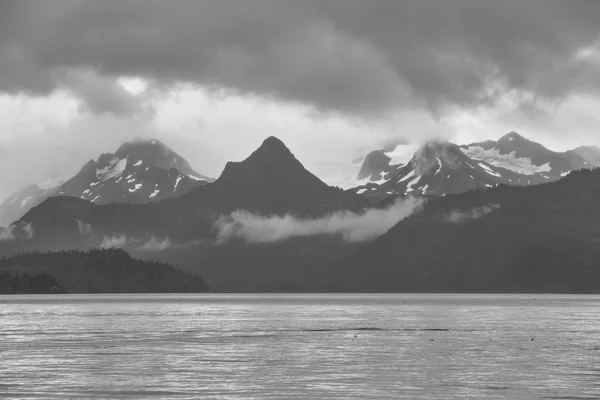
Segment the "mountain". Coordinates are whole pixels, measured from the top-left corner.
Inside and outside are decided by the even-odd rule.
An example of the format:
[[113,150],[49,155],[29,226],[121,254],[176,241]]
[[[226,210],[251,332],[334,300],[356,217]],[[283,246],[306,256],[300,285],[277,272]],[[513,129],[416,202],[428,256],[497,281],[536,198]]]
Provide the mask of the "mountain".
[[386,181],[385,176],[401,167],[405,166],[413,157],[415,153],[419,150],[419,146],[405,143],[401,143],[394,146],[370,152],[365,158],[362,166],[359,172],[358,177],[360,183],[365,184],[368,182]]
[[[153,241],[185,244],[193,241],[215,240],[214,221],[239,209],[262,215],[283,215],[290,214],[300,217],[318,217],[337,211],[360,211],[369,205],[365,198],[352,192],[329,186],[305,169],[302,165],[279,139],[270,137],[244,161],[228,163],[220,177],[214,182],[193,188],[187,193],[158,202],[139,204],[114,203],[102,205],[92,203],[86,199],[66,196],[52,197],[32,209],[11,227],[28,226],[34,233],[29,240],[10,243],[11,249],[38,248],[49,250],[64,248],[82,248],[101,245],[106,239],[121,238],[125,245],[140,248]],[[125,169],[121,176],[127,174]]]
[[261,146],[242,162],[228,162],[220,177],[213,183],[192,191],[176,202],[186,209],[192,209],[197,213],[224,213],[242,209],[264,215],[282,214],[291,214],[304,217],[321,215],[340,210],[359,211],[367,205],[363,198],[352,193],[328,185],[304,168],[282,141],[274,137],[268,137]]
[[96,204],[106,204],[118,202],[131,203],[145,203],[179,196],[192,188],[208,183],[210,179],[193,171],[188,162],[159,140],[137,140],[123,144],[115,153],[101,154],[98,159],[87,162],[76,175],[65,181],[51,181],[38,185],[32,185],[10,196],[0,206],[0,223],[11,223],[23,215],[30,209],[39,204],[49,197],[59,195],[76,197],[90,201]]
[[369,154],[366,158],[358,178],[363,180],[353,191],[377,200],[393,195],[405,196],[409,194],[415,195],[442,196],[455,193],[460,193],[471,189],[492,187],[499,184],[518,185],[531,185],[557,180],[574,170],[596,166],[574,151],[562,153],[551,151],[540,144],[528,140],[515,132],[511,132],[496,141],[488,141],[459,146],[448,142],[431,141],[418,148],[410,159],[405,156],[415,147],[408,145],[400,145],[391,151],[378,150]]
[[583,158],[595,166],[600,168],[600,147],[594,146],[581,146],[567,152],[569,153],[574,153]]
[[3,201],[0,205],[0,224],[7,225],[13,222],[33,207],[37,205],[50,196],[55,194],[57,188],[65,181],[60,179],[52,179],[39,184],[35,184],[29,185],[18,190]]
[[[431,195],[426,199],[423,207],[374,241],[348,244],[341,235],[318,234],[266,243],[250,243],[236,237],[232,241],[219,242],[220,221],[227,220],[231,229],[245,229],[245,221],[259,221],[251,228],[267,233],[287,229],[291,214],[303,219],[324,217],[333,212],[350,217],[351,224],[360,223],[350,211],[359,213],[370,206],[363,196],[326,185],[303,167],[282,142],[275,138],[269,138],[243,162],[229,163],[217,181],[197,187],[178,197],[145,204],[115,203],[100,205],[75,197],[52,197],[35,207],[17,222],[0,232],[0,254],[13,254],[18,251],[120,247],[141,259],[164,261],[203,277],[211,288],[220,291],[395,291],[600,292],[600,237],[597,221],[600,217],[600,170],[581,170],[572,172],[562,179],[536,185],[495,184],[489,188],[468,187],[474,181],[498,178],[493,173],[502,173],[505,180],[516,172],[481,161],[475,163],[459,146],[443,142],[433,142],[423,147],[399,170],[403,177],[412,171],[413,175],[402,182],[408,194],[418,191],[428,193],[427,184],[444,189],[444,182],[435,181],[441,177],[466,191],[457,194]],[[262,216],[278,215],[274,223],[264,224]]]
[[377,184],[369,183],[356,191],[360,193],[364,193],[372,197],[377,196],[383,197],[391,195],[399,195],[442,196],[453,193],[459,193],[479,187],[491,187],[515,177],[510,171],[502,171],[504,175],[496,168],[485,162],[475,162],[465,155],[458,146],[448,142],[431,142],[425,144],[419,148],[408,163],[396,166],[394,170],[387,173],[384,181]]
[[476,143],[460,147],[464,153],[474,160],[487,162],[491,165],[512,171],[525,177],[520,183],[524,183],[525,179],[540,183],[547,179],[559,179],[571,171],[594,167],[586,159],[572,152],[554,152],[535,142],[529,140],[515,132],[510,132],[495,142],[491,141]]
[[503,185],[485,190],[479,189],[429,200],[421,211],[400,222],[385,234],[339,262],[331,270],[330,280],[337,283],[340,290],[351,290],[415,292],[562,292],[567,293],[600,292],[600,235],[597,222],[600,218],[600,170],[580,170],[552,183],[523,187]]
[[188,162],[163,143],[157,140],[138,140],[123,144],[114,154],[110,153],[102,154],[96,161],[91,160],[72,178],[61,185],[55,193],[59,195],[78,197],[88,200],[96,204],[107,204],[116,202],[137,203],[143,203],[178,196],[188,191],[193,187],[207,183],[210,179],[195,172],[190,166]]

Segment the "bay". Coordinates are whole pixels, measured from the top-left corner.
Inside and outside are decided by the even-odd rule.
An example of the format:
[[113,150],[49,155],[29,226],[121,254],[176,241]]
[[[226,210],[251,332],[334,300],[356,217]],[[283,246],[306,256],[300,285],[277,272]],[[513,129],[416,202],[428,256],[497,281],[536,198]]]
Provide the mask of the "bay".
[[46,398],[275,399],[481,399],[600,399],[600,296],[531,295],[371,294],[231,294],[159,295],[26,295],[0,296],[0,398]]

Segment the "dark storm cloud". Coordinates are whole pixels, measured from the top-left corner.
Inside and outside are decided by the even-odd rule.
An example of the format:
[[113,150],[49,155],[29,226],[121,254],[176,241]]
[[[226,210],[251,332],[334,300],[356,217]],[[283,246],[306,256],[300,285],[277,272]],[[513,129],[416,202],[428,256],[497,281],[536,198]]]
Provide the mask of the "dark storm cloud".
[[[0,4],[0,87],[7,91],[26,90],[44,92],[60,84],[61,70],[93,70],[102,77],[145,76],[158,83],[187,82],[310,105],[320,110],[366,115],[374,115],[409,107],[428,107],[436,110],[446,105],[468,106],[492,103],[507,92],[519,92],[534,97],[561,98],[573,92],[596,92],[600,86],[597,61],[576,57],[579,50],[596,44],[600,30],[600,2],[596,0],[388,0],[230,0],[208,1],[106,0],[98,1],[56,0],[2,0]],[[89,93],[83,91],[78,94],[86,99]]]
[[119,84],[113,79],[108,79],[98,75],[93,71],[89,71],[76,70],[65,73],[58,81],[62,83],[64,89],[70,92],[75,96],[86,100],[85,104],[91,112],[100,113],[105,113],[115,115],[130,115],[141,110],[141,103],[138,97],[128,92]]

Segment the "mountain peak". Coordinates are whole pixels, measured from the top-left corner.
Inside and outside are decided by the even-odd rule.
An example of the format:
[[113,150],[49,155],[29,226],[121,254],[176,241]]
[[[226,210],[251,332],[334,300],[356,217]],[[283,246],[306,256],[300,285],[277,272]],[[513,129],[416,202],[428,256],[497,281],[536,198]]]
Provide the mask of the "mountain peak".
[[[311,175],[296,158],[281,140],[272,136],[264,140],[260,147],[253,152],[249,157],[240,162],[228,162],[218,181],[247,185],[252,181],[260,180],[262,181],[271,179],[275,180],[306,173]],[[319,179],[313,176],[317,180]]]
[[458,166],[459,162],[464,156],[458,147],[458,146],[450,142],[441,140],[433,140],[425,143],[417,150],[411,162],[419,175],[427,171],[434,170],[441,168],[441,164],[447,165],[449,168],[454,169]]
[[164,153],[174,153],[167,145],[159,140],[155,139],[144,139],[138,138],[131,141],[125,142],[119,147],[115,154],[118,155],[123,155],[134,154],[138,152],[142,152],[155,151],[153,152],[161,151]]
[[600,153],[600,147],[595,145],[582,145],[572,150],[575,151],[586,150],[595,151]]
[[289,155],[293,154],[281,140],[274,136],[269,136],[271,137],[266,138],[261,145],[257,150],[258,151],[263,150],[261,151],[278,152],[284,152]]
[[511,131],[503,136],[497,141],[500,142],[504,142],[523,141],[528,142],[530,141],[515,131]]
[[248,157],[241,162],[228,162],[220,177],[213,183],[197,190],[184,197],[198,208],[207,207],[212,209],[227,210],[242,209],[267,215],[271,214],[318,215],[339,210],[361,210],[367,202],[361,197],[353,193],[347,193],[340,189],[329,186],[305,168],[280,139],[269,137]]

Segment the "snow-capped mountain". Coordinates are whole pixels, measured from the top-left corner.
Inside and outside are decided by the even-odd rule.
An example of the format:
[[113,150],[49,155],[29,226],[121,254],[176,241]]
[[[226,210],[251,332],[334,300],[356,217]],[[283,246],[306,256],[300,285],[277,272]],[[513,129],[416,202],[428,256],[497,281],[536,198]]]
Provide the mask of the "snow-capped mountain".
[[48,197],[56,193],[56,189],[65,181],[61,179],[51,179],[42,183],[29,185],[18,190],[3,201],[0,205],[0,225],[7,225],[13,222],[30,209],[39,204]]
[[595,166],[579,155],[573,152],[566,152],[562,153],[549,150],[540,144],[529,140],[515,132],[511,132],[496,141],[488,141],[461,146],[461,150],[472,159],[478,161],[484,161],[499,168],[510,170],[525,177],[518,183],[525,184],[542,182],[546,179],[557,179],[566,175],[571,171],[586,168],[591,168]]
[[50,196],[63,195],[81,198],[97,204],[105,204],[117,202],[130,203],[143,203],[157,201],[167,198],[179,196],[193,188],[204,184],[212,180],[193,170],[187,161],[159,140],[137,140],[123,144],[115,153],[101,154],[98,159],[87,162],[76,175],[66,181],[52,180],[42,184],[29,186],[8,197],[0,206],[1,224],[7,224],[14,221]]
[[448,142],[431,141],[416,149],[411,145],[399,145],[392,149],[377,150],[368,154],[358,177],[360,181],[354,191],[375,199],[380,199],[392,195],[429,195],[442,196],[447,194],[458,193],[477,188],[493,187],[499,184],[518,185],[532,185],[559,179],[574,170],[594,168],[596,164],[573,151],[561,153],[552,151],[539,144],[526,139],[514,131],[505,135],[497,141],[489,141],[459,146]]
[[[12,241],[5,244],[13,252],[18,244],[21,249],[53,249],[80,246],[99,246],[105,238],[118,237],[128,237],[146,241],[158,239],[187,244],[215,239],[214,222],[220,218],[241,210],[260,215],[293,215],[299,218],[321,217],[339,211],[360,212],[370,205],[363,196],[328,185],[307,170],[286,146],[278,138],[270,137],[245,160],[238,162],[228,162],[220,177],[213,182],[198,186],[179,196],[148,204],[106,204],[92,203],[87,194],[82,197],[56,196],[49,198],[29,211],[9,227],[28,226],[33,233],[30,240]],[[85,170],[93,170],[96,178],[92,183],[99,182],[95,187],[104,184],[113,187],[125,181],[137,159],[129,160],[124,168],[114,156],[109,156],[106,165],[101,163],[92,169],[88,166]],[[128,191],[136,186],[133,182],[125,185]]]
[[346,277],[353,282],[354,287],[345,287],[345,291],[400,292],[509,292],[534,293],[598,293],[600,278],[598,263],[600,251],[596,241],[600,211],[596,201],[600,195],[600,170],[576,170],[567,176],[550,184],[513,187],[503,185],[487,190],[468,192],[427,201],[419,212],[398,223],[385,234],[339,261],[331,270],[337,271],[336,277]]
[[206,183],[211,180],[195,172],[190,166],[188,162],[159,140],[139,141],[124,143],[114,154],[109,153],[101,155],[96,161],[90,160],[74,177],[67,181],[57,190],[56,194],[82,198],[97,204],[105,204],[117,202],[141,203],[179,196],[193,187]]

